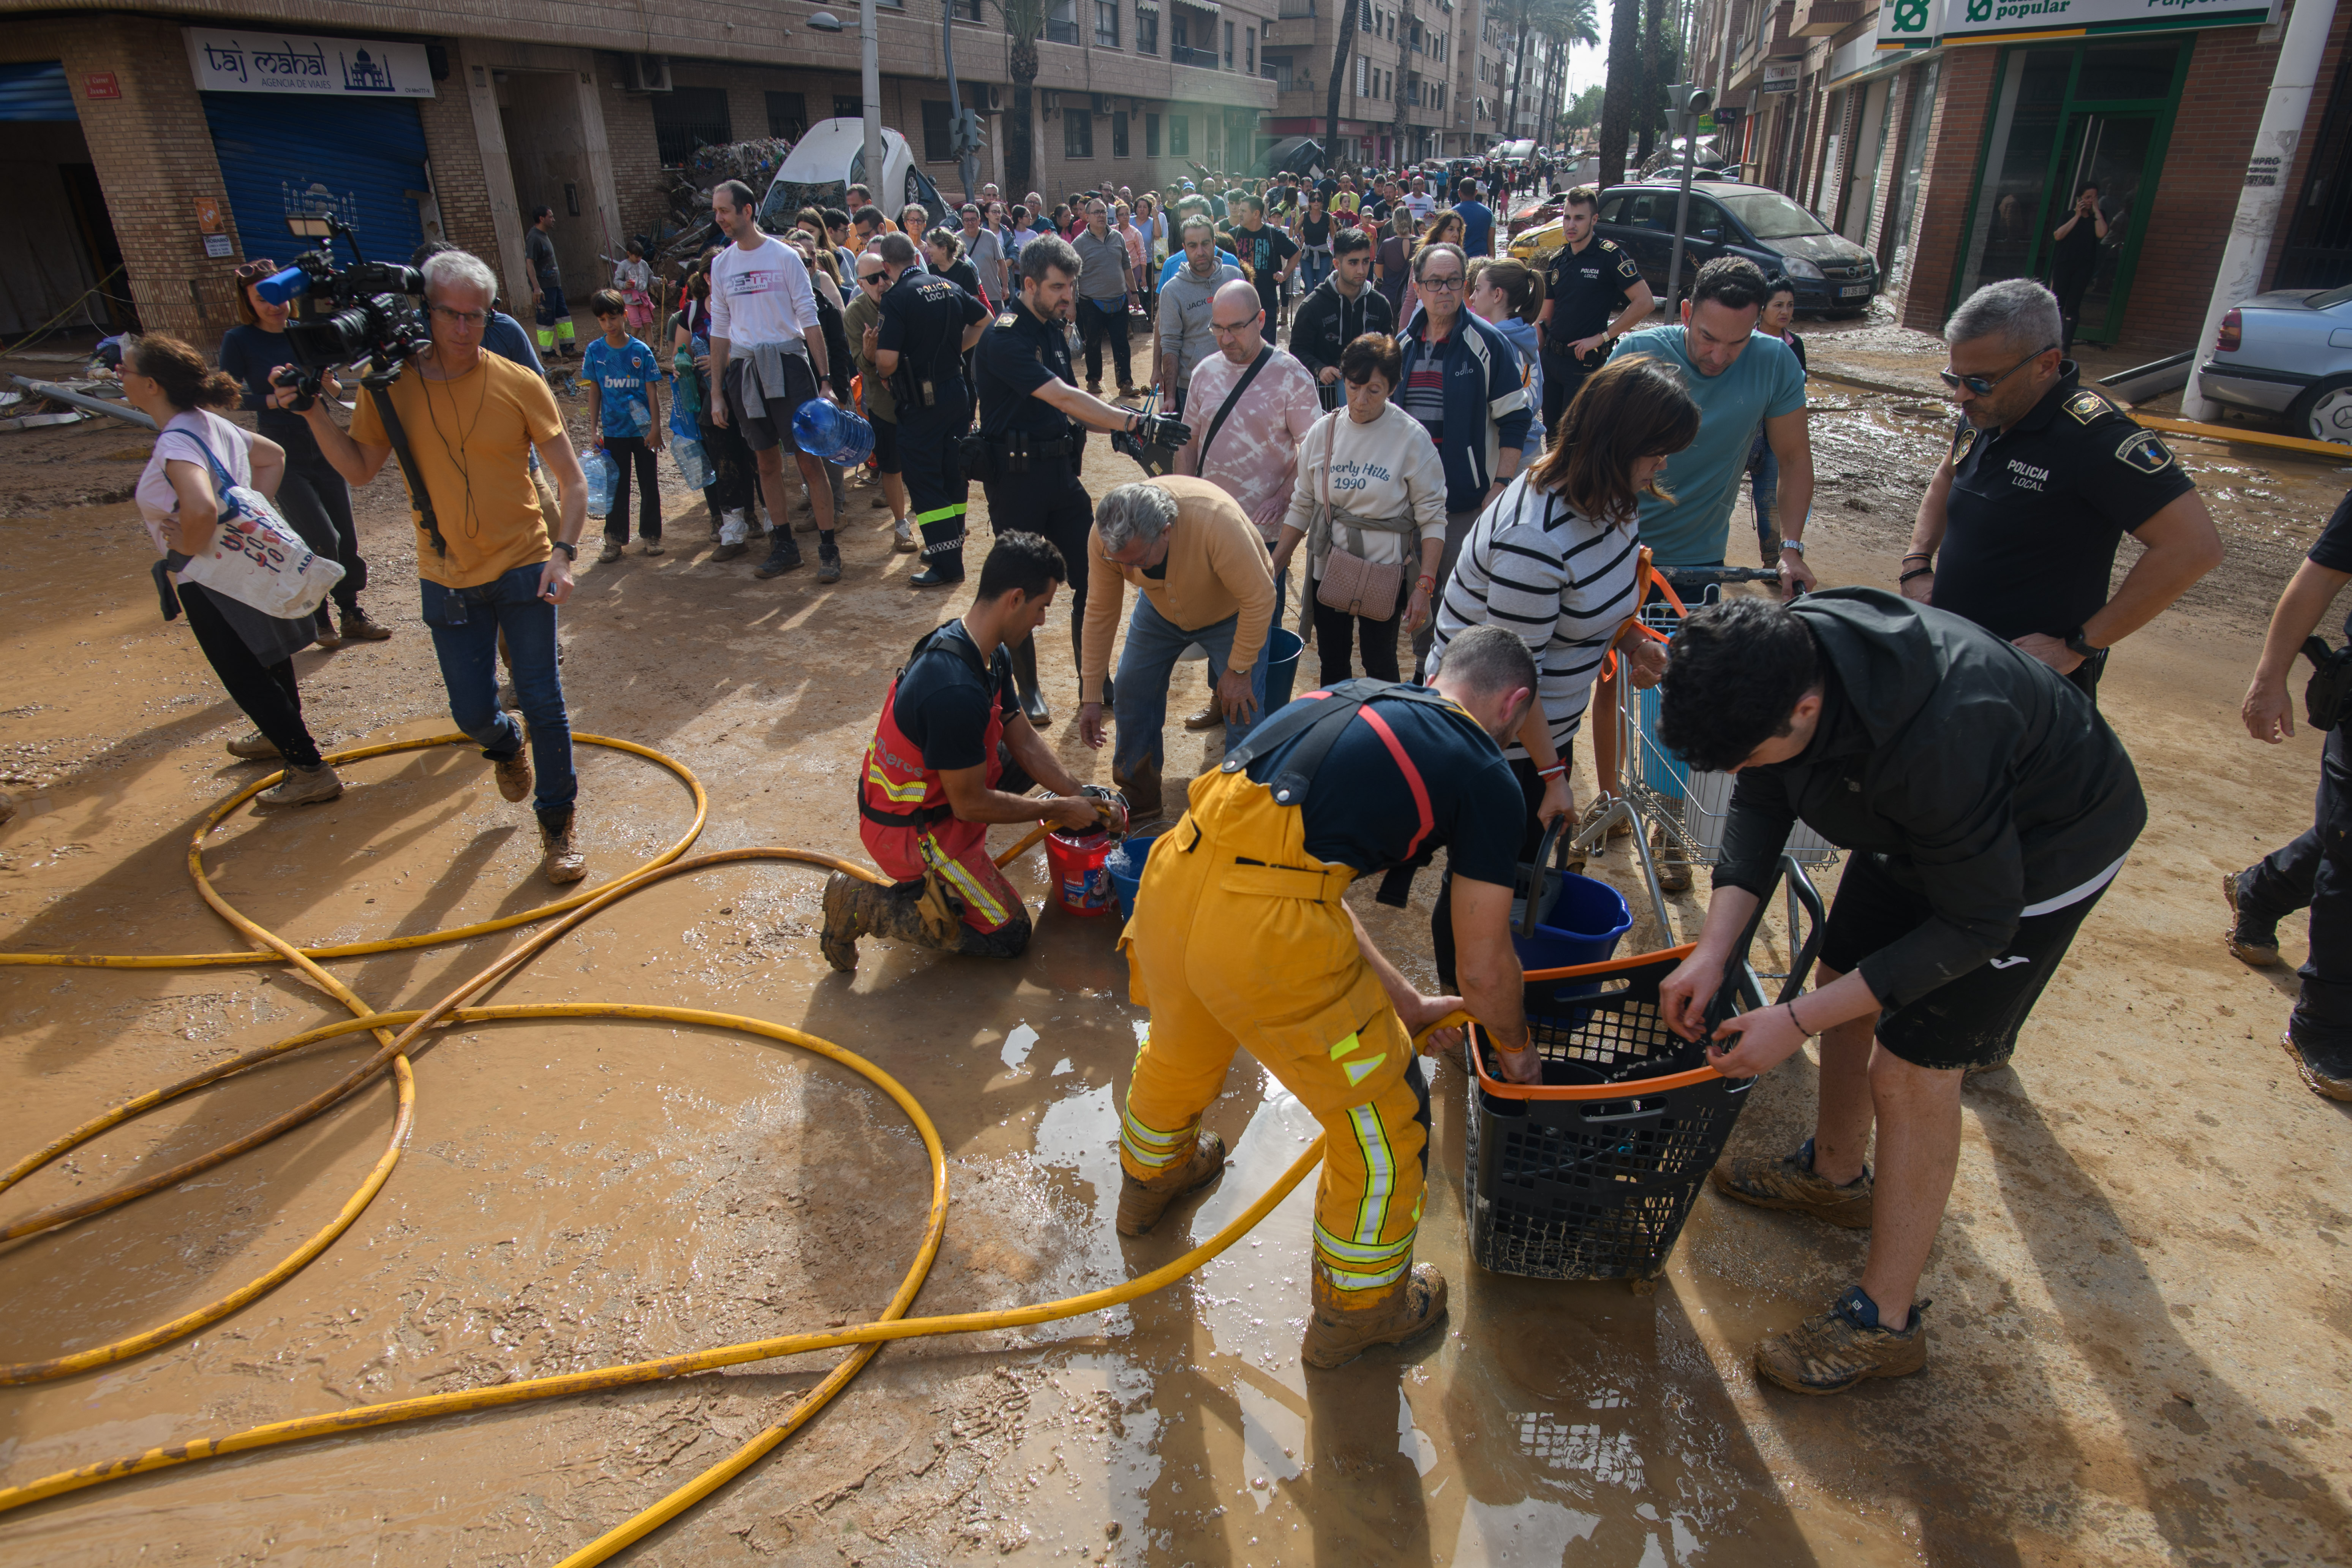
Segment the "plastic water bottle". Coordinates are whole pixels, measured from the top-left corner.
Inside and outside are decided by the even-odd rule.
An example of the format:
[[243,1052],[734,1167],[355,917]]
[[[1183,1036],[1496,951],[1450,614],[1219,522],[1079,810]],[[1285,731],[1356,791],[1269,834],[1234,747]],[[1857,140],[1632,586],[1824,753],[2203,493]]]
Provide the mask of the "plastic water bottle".
[[674,428],[669,446],[680,475],[690,489],[702,491],[715,481],[715,473],[699,437],[678,435]]
[[863,417],[826,399],[814,398],[802,405],[793,419],[794,439],[801,450],[845,468],[863,464],[873,449],[872,426]]
[[589,516],[600,519],[609,516],[617,486],[619,472],[618,465],[609,454],[599,448],[587,453],[583,466],[587,480],[586,511]]

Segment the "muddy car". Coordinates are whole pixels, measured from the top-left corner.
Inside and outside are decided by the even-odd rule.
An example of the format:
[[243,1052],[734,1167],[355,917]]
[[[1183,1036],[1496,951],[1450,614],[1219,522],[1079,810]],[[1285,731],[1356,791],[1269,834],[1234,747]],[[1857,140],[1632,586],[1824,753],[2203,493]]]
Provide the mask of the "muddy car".
[[2206,396],[2226,405],[2284,417],[2292,434],[2323,441],[2352,443],[2352,286],[2326,290],[2274,290],[2250,297],[2224,314],[2212,354],[2200,366],[2200,384]]
[[[1689,194],[1683,280],[1686,284],[1698,267],[1722,255],[1738,255],[1792,280],[1800,310],[1833,315],[1862,313],[1884,282],[1874,255],[1832,231],[1810,212],[1780,193],[1760,186],[1711,182]],[[1654,291],[1663,298],[1672,252],[1680,188],[1644,184],[1615,185],[1601,193],[1596,233],[1617,242],[1633,255]],[[1564,241],[1556,219],[1518,235],[1509,245],[1512,256],[1541,267]]]

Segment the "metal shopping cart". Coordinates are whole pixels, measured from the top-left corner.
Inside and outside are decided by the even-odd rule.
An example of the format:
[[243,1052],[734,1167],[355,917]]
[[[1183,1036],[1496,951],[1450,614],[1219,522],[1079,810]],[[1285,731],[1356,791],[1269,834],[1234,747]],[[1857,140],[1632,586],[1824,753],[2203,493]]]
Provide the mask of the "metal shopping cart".
[[[1734,781],[1730,773],[1693,769],[1657,738],[1661,695],[1655,688],[1637,692],[1627,680],[1619,680],[1613,710],[1595,720],[1616,726],[1621,790],[1580,830],[1571,847],[1588,854],[1598,853],[1617,823],[1628,824],[1643,879],[1660,928],[1662,947],[1676,941],[1650,840],[1654,828],[1660,847],[1693,867],[1719,864]],[[1802,916],[1810,913],[1816,931],[1822,918],[1822,900],[1806,870],[1832,864],[1839,851],[1800,822],[1786,843],[1780,863],[1786,895],[1786,948],[1792,960],[1789,973],[1766,973],[1744,963],[1743,1002],[1751,1007],[1764,1004],[1764,981],[1781,981],[1783,996],[1801,990],[1802,965],[1795,963]],[[1643,552],[1643,598],[1636,614],[1650,635],[1668,638],[1685,611],[1683,598],[1655,577]],[[1778,573],[1769,569],[1716,567],[1677,570],[1678,582],[1703,584],[1704,603],[1719,598],[1721,584],[1778,581]],[[1648,595],[1654,582],[1662,596]]]

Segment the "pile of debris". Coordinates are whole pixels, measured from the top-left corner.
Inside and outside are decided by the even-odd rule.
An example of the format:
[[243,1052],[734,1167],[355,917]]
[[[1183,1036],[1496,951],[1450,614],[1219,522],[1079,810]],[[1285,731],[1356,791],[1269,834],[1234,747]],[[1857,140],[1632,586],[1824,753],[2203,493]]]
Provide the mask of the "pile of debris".
[[682,278],[687,265],[709,245],[722,240],[710,214],[712,189],[724,181],[740,180],[762,195],[793,146],[792,140],[782,138],[755,138],[730,143],[704,145],[697,149],[683,170],[667,171],[663,195],[669,210],[657,234],[636,236],[658,271],[674,281]]
[[40,380],[16,374],[6,376],[7,386],[0,388],[0,433],[77,424],[102,415],[152,430],[155,426],[150,416],[121,403],[121,384],[103,365],[93,360],[88,374],[62,382]]

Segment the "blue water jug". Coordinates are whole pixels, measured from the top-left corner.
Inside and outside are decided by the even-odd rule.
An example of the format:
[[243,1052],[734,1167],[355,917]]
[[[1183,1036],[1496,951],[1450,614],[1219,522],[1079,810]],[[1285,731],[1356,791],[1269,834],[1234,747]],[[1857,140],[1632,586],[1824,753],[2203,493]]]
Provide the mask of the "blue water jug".
[[585,456],[583,465],[587,481],[586,512],[590,517],[604,519],[610,513],[618,480],[619,467],[609,454],[601,449],[592,448]]
[[793,439],[801,450],[844,468],[863,464],[873,450],[873,427],[863,417],[826,399],[814,398],[802,405],[793,418]]

